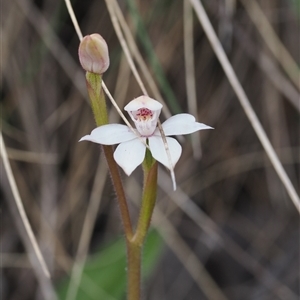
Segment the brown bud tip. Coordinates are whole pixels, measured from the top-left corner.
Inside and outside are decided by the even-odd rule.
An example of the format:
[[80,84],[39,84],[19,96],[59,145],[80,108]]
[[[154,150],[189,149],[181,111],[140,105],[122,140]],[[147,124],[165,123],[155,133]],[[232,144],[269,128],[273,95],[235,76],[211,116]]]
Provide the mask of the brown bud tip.
[[101,35],[97,34],[92,34],[84,37],[79,46],[79,59],[82,66],[85,70],[89,72],[98,74],[102,74],[108,69],[110,61],[109,60],[108,47],[106,42]]

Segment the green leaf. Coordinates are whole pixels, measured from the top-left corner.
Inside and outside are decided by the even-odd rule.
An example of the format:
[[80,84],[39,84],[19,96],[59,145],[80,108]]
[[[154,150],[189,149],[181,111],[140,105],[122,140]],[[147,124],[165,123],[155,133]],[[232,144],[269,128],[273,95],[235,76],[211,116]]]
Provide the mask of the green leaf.
[[[124,238],[120,238],[90,257],[84,268],[80,284],[77,295],[76,300],[94,300],[98,299],[113,300],[119,300],[124,298],[126,293],[126,251]],[[160,255],[163,246],[163,242],[161,238],[155,230],[151,230],[146,240],[142,261],[142,271],[144,280],[150,275]],[[70,278],[68,277],[61,282],[58,288],[58,295],[59,299],[66,299]]]

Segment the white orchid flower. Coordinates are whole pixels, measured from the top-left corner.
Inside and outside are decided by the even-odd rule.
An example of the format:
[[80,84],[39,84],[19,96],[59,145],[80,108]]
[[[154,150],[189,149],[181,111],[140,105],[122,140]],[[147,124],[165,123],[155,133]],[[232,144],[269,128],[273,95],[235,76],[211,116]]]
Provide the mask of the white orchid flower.
[[162,108],[162,104],[155,100],[147,96],[140,96],[127,104],[124,109],[126,110],[135,124],[136,130],[134,131],[126,125],[116,124],[109,124],[98,127],[92,131],[90,135],[86,135],[80,139],[81,142],[85,140],[104,145],[112,145],[119,144],[114,153],[114,158],[117,163],[124,171],[128,176],[142,163],[145,157],[147,144],[151,152],[152,156],[170,170],[173,170],[181,155],[182,151],[181,145],[173,138],[168,136],[189,134],[200,130],[213,128],[204,124],[196,122],[194,116],[185,113],[175,115],[166,120],[162,125],[163,130],[165,135],[169,150],[170,158],[168,156],[166,148],[157,125],[158,119]]

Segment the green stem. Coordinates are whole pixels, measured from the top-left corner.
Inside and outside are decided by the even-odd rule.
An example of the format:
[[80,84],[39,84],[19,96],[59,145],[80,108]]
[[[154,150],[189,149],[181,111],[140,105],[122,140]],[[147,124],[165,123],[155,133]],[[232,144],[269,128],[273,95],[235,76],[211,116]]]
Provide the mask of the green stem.
[[[132,227],[128,207],[124,190],[121,178],[118,167],[113,157],[113,146],[104,146],[103,144],[102,148],[107,161],[108,166],[111,177],[116,193],[122,220],[124,228],[125,235],[127,239],[131,239],[133,235]],[[106,106],[105,96],[102,87],[102,76],[98,74],[87,72],[86,75],[86,80],[87,88],[95,120],[97,127],[108,123],[108,116]]]
[[141,294],[141,262],[142,246],[134,243],[128,240],[127,241],[127,271],[128,281],[127,296],[127,300],[140,300]]
[[153,159],[149,150],[147,150],[145,159],[143,164],[144,170],[144,186],[141,209],[137,226],[135,233],[132,239],[127,239],[128,271],[128,300],[139,300],[141,293],[141,265],[142,249],[150,224],[156,199],[157,189],[157,172],[158,166],[157,162]]
[[152,215],[155,204],[157,191],[157,171],[158,165],[156,161],[150,169],[144,166],[144,189],[140,214],[136,230],[134,235],[132,241],[138,245],[142,245],[143,244],[150,225]]
[[89,96],[91,103],[91,105],[95,120],[97,126],[100,126],[108,123],[108,116],[106,107],[106,103],[104,93],[102,87],[102,76],[98,74],[87,72],[86,73],[86,80],[87,88]]
[[[144,185],[141,209],[135,233],[133,234],[131,221],[127,203],[118,167],[113,157],[113,150],[112,146],[101,145],[106,158],[111,177],[116,193],[118,201],[126,239],[128,266],[128,300],[140,300],[141,292],[141,263],[142,249],[150,224],[156,199],[157,189],[157,174],[158,164],[152,157],[151,152],[147,149],[143,165],[144,173]],[[108,123],[108,117],[106,107],[105,97],[102,88],[102,75],[87,72],[86,77],[87,87],[94,116],[97,126],[100,126]]]
[[119,205],[119,207],[124,228],[124,232],[126,237],[126,239],[131,239],[133,235],[132,226],[129,212],[125,194],[118,167],[113,157],[113,150],[112,146],[107,146],[103,145],[102,148],[104,152],[106,158],[110,173],[117,197]]

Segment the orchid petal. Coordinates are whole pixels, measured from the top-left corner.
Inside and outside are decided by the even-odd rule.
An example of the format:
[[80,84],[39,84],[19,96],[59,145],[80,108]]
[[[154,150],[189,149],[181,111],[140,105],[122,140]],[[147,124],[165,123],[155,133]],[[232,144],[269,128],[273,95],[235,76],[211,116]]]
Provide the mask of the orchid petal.
[[153,111],[157,110],[160,111],[162,107],[162,104],[159,102],[145,95],[142,95],[129,102],[124,108],[124,110],[129,111],[135,111],[142,108],[146,108]]
[[117,144],[135,139],[137,137],[130,129],[130,128],[125,125],[119,124],[109,124],[98,127],[92,131],[90,135],[87,135],[81,138],[79,141],[83,141],[85,140],[100,144],[107,145],[112,145]]
[[146,146],[139,139],[135,139],[125,142],[121,143],[116,149],[114,153],[114,158],[117,163],[124,171],[128,176],[136,169],[136,167],[142,163],[144,159],[145,155]]
[[[202,123],[199,123],[195,121],[195,117],[189,114],[182,113],[184,114],[178,114],[171,117],[165,121],[162,125],[162,127],[166,136],[175,135],[180,135],[189,134],[195,132],[199,130],[208,129],[213,129],[213,128]],[[160,135],[158,131],[156,129],[155,135]]]
[[[170,170],[172,169],[170,166],[168,156],[165,147],[164,143],[161,137],[156,136],[152,136],[148,138],[149,140],[149,146],[153,157],[158,161],[164,165]],[[168,137],[166,137],[167,142],[170,154],[173,167],[174,168],[179,159],[181,155],[182,151],[181,145],[178,143],[176,139]]]

